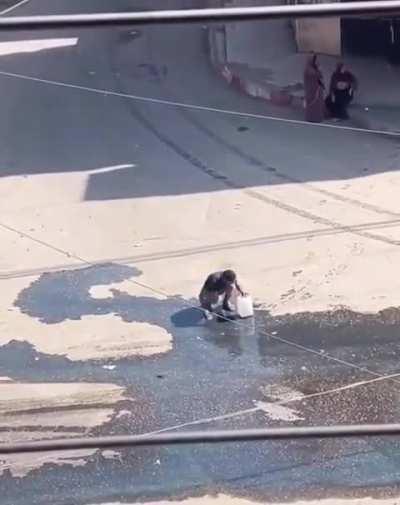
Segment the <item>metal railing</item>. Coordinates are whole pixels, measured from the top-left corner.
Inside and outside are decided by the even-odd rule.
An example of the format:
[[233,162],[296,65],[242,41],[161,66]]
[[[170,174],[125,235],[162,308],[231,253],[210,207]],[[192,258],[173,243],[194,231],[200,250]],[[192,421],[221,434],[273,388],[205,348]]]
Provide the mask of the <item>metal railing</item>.
[[119,436],[75,438],[43,441],[23,442],[7,444],[0,444],[0,454],[29,453],[63,451],[82,449],[96,449],[138,447],[142,447],[166,445],[186,445],[191,444],[266,441],[304,439],[372,437],[400,435],[400,424],[379,424],[375,425],[350,425],[315,427],[300,427],[256,429],[228,430],[185,432],[139,435],[125,435]]
[[245,21],[259,19],[314,17],[364,15],[400,15],[400,0],[384,0],[382,1],[342,2],[253,7],[217,8],[166,10],[115,13],[83,14],[13,17],[0,17],[0,30],[6,30],[27,29],[31,30],[38,29],[105,26],[163,24],[197,22],[216,22]]

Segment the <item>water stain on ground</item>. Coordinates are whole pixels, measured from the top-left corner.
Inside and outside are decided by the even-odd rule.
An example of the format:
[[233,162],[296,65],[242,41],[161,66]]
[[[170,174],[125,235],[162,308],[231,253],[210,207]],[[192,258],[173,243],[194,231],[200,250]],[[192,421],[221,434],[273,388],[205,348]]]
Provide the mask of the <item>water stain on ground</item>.
[[[114,288],[109,289],[110,296],[96,298],[91,295],[91,289],[97,286],[105,286],[117,284],[130,279],[134,285],[134,278],[141,275],[140,270],[134,267],[109,263],[97,266],[91,266],[75,270],[49,273],[43,274],[29,286],[20,292],[14,304],[21,312],[46,324],[57,324],[69,320],[78,320],[85,316],[113,314],[126,322],[145,322],[157,325],[168,330],[171,326],[171,314],[174,314],[178,325],[195,324],[196,319],[193,313],[189,311],[179,316],[179,309],[185,301],[179,297],[174,297],[159,299],[152,296],[135,296]],[[197,321],[201,319],[199,311]]]
[[[180,296],[173,296],[161,299],[150,296],[137,296],[111,287],[107,295],[100,298],[92,297],[91,290],[96,286],[109,286],[130,280],[134,283],[141,273],[136,267],[109,263],[70,271],[55,272],[43,274],[29,286],[20,292],[14,304],[21,312],[48,325],[58,324],[68,320],[78,320],[87,315],[101,315],[112,314],[126,322],[143,322],[159,326],[174,336],[174,361],[191,361],[195,353],[202,350],[212,362],[224,359],[220,354],[211,354],[208,343],[227,352],[231,358],[241,357],[253,366],[257,363],[266,368],[276,367],[277,357],[298,355],[301,350],[278,341],[273,335],[324,353],[338,353],[349,361],[362,357],[363,361],[371,359],[375,353],[383,358],[386,365],[395,356],[397,337],[400,333],[400,309],[395,307],[388,308],[377,313],[359,313],[343,308],[331,311],[290,314],[272,317],[266,310],[255,309],[255,319],[221,323],[204,321],[201,311],[196,308],[197,300],[186,300]],[[316,360],[305,350],[302,354],[304,363]],[[170,365],[170,357],[159,357],[158,362]],[[298,362],[295,370],[291,369],[290,377],[303,368]],[[323,356],[317,357],[317,361],[324,361]]]
[[364,356],[368,353],[371,358],[375,352],[376,357],[386,349],[385,362],[396,353],[398,337],[400,336],[400,307],[389,307],[374,313],[362,313],[353,311],[346,308],[339,308],[335,310],[316,312],[304,312],[293,314],[289,314],[272,317],[264,314],[263,321],[263,329],[268,333],[275,333],[283,338],[288,338],[296,344],[303,344],[323,352],[332,350],[344,352],[348,351],[351,358],[360,357],[360,352]]
[[[200,311],[188,306],[196,301],[175,297],[157,299],[151,296],[136,296],[113,289],[106,298],[92,298],[91,289],[97,285],[109,285],[138,277],[141,271],[133,267],[110,264],[72,271],[45,274],[20,293],[14,304],[24,313],[49,325],[91,314],[113,314],[127,322],[140,321],[162,326],[174,336],[173,350],[167,354],[143,359],[131,358],[115,362],[116,368],[109,372],[96,362],[73,363],[66,359],[37,354],[27,343],[11,343],[0,350],[0,373],[12,377],[39,380],[111,380],[132,390],[133,397],[140,393],[146,418],[138,423],[132,415],[108,428],[110,432],[134,432],[138,429],[150,431],[187,422],[251,408],[259,401],[278,401],[265,393],[265,385],[277,384],[304,396],[372,378],[369,374],[328,360],[326,354],[375,370],[378,375],[398,371],[398,337],[400,333],[400,312],[398,308],[389,308],[374,314],[364,314],[342,309],[315,313],[307,312],[273,317],[265,310],[257,309],[253,320],[220,323],[203,321]],[[25,479],[26,492],[34,483],[38,490],[47,493],[49,487],[68,502],[70,488],[64,485],[67,475],[74,484],[74,503],[85,503],[89,492],[104,496],[119,496],[164,498],[192,492],[207,493],[210,489],[235,495],[275,500],[316,495],[328,497],[340,495],[378,495],[384,489],[393,489],[400,481],[399,461],[400,451],[397,441],[383,439],[372,441],[316,441],[266,444],[226,445],[222,447],[165,448],[156,456],[162,463],[156,466],[153,452],[134,457],[124,451],[122,464],[116,460],[96,462],[79,469],[55,468],[37,473],[34,480]],[[293,404],[306,424],[329,424],[335,422],[393,422],[400,414],[398,395],[400,384],[383,382]],[[259,427],[283,424],[268,419],[261,410],[251,415],[200,425],[199,428],[232,427]],[[322,353],[313,354],[276,340],[276,336]],[[105,473],[109,476],[113,491],[103,482]],[[83,483],[91,480],[90,491]],[[131,463],[135,466],[135,475],[130,471]]]

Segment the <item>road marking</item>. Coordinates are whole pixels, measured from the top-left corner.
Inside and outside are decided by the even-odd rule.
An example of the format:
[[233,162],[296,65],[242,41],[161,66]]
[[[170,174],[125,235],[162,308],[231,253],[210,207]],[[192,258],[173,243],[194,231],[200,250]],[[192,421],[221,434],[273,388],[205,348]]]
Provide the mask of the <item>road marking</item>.
[[150,103],[203,111],[218,113],[235,116],[273,121],[296,125],[344,130],[360,133],[377,134],[395,137],[400,137],[400,132],[361,128],[322,123],[310,123],[305,121],[278,117],[260,114],[250,113],[199,105],[148,97],[96,88],[58,81],[39,78],[22,74],[0,71],[0,75],[45,84],[72,89],[99,94],[106,96],[112,96]]
[[3,15],[8,13],[23,5],[24,4],[28,3],[31,0],[21,0],[21,1],[14,5],[7,8],[2,11],[0,11],[0,15]]
[[99,168],[91,169],[84,171],[81,172],[81,174],[94,175],[112,172],[116,171],[131,168],[133,168],[137,165],[130,163],[128,164],[123,164],[110,166]]
[[[400,373],[382,376],[372,379],[356,382],[335,388],[319,392],[308,394],[310,395],[301,395],[297,397],[293,397],[275,402],[271,402],[272,405],[286,405],[293,402],[302,402],[314,398],[338,393],[373,383],[400,377]],[[199,419],[197,420],[171,426],[147,433],[142,435],[150,435],[157,434],[191,426],[202,424],[207,424],[218,421],[230,419],[257,412],[263,410],[263,405],[257,405],[251,408],[240,410],[217,416]]]
[[71,37],[69,38],[57,38],[35,39],[26,39],[14,41],[6,41],[0,42],[0,57],[19,54],[25,54],[34,53],[46,50],[59,48],[72,47],[76,46],[78,43],[78,37]]

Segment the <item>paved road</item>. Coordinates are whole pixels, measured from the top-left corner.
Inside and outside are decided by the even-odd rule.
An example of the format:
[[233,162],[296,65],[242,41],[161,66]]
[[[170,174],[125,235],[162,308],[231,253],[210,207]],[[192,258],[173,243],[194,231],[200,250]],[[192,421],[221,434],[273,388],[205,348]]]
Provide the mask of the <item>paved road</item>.
[[[3,97],[0,124],[1,196],[0,315],[0,429],[8,441],[88,434],[143,433],[173,428],[229,428],[345,422],[397,422],[399,410],[398,337],[400,306],[396,269],[399,251],[398,138],[294,123],[284,110],[268,109],[229,90],[209,66],[203,26],[145,28],[5,34],[0,45],[0,84]],[[0,463],[2,499],[4,504],[56,504],[129,503],[212,495],[211,502],[242,497],[244,504],[251,501],[397,495],[400,448],[397,440],[317,441],[94,452],[7,458]],[[192,307],[202,279],[212,269],[235,267],[258,304],[255,321],[206,324]],[[101,11],[111,8],[108,2],[32,1],[20,7],[19,14]],[[118,9],[130,8],[130,2],[119,2]],[[252,117],[261,113],[279,120]]]

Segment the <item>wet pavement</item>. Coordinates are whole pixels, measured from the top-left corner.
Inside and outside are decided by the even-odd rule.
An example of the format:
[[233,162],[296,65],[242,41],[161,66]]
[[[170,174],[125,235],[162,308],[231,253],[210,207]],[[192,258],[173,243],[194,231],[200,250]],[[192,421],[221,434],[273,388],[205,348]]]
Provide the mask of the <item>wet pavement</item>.
[[[134,357],[112,361],[113,366],[104,368],[106,361],[76,361],[36,352],[29,343],[14,341],[0,349],[0,375],[22,382],[110,382],[126,387],[132,402],[119,402],[119,415],[90,434],[142,433],[177,427],[181,429],[206,429],[342,423],[397,422],[400,409],[400,378],[381,380],[380,374],[391,374],[398,370],[396,360],[400,323],[398,309],[365,315],[347,311],[309,313],[272,317],[266,311],[257,309],[255,319],[233,322],[205,322],[197,310],[187,306],[194,301],[174,297],[161,299],[150,296],[133,296],[112,288],[109,298],[94,299],[90,293],[94,286],[140,280],[140,270],[133,267],[109,264],[44,274],[21,291],[14,304],[23,313],[55,327],[68,319],[79,319],[86,315],[111,313],[125,321],[144,321],[165,328],[173,337],[172,351],[151,357]],[[29,503],[85,504],[117,500],[142,500],[220,492],[257,499],[281,500],[298,497],[349,495],[384,495],[396,491],[400,477],[400,443],[393,438],[387,439],[310,441],[208,445],[118,451],[118,456],[108,460],[100,452],[88,458],[82,467],[47,465],[33,471],[23,478],[15,478],[5,472],[2,477],[2,504],[27,503],[16,501],[15,486],[26,494],[35,489]],[[306,350],[281,342],[280,338],[305,346]],[[347,361],[345,365],[330,357]]]

